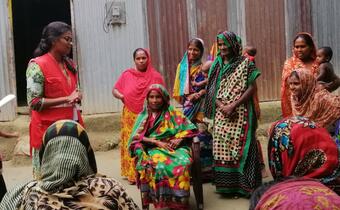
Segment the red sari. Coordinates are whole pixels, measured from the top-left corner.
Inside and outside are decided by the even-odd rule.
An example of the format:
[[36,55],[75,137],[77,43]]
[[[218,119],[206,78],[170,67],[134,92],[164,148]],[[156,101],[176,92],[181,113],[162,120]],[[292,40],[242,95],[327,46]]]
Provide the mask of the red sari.
[[326,185],[335,180],[339,175],[339,156],[338,147],[326,129],[320,127],[313,122],[303,117],[290,117],[277,122],[271,132],[270,139],[268,145],[268,152],[269,166],[274,179],[279,179],[285,177],[291,176],[313,178],[318,179]]
[[[55,98],[64,97],[69,95],[76,89],[77,83],[77,78],[76,74],[72,72],[68,69],[66,65],[64,66],[66,70],[69,77],[68,81],[65,75],[64,75],[57,62],[51,54],[47,53],[39,57],[35,58],[30,62],[34,62],[38,64],[44,76],[44,98]],[[59,120],[66,119],[78,119],[79,123],[83,125],[83,121],[79,110],[76,111],[77,116],[74,116],[75,106],[68,104],[62,104],[62,105],[46,108],[39,112],[34,110],[31,111],[31,120],[29,128],[30,132],[30,148],[40,149],[42,143],[42,139],[43,135],[48,127],[55,122]]]
[[145,72],[138,71],[137,69],[133,68],[128,69],[124,71],[115,84],[113,88],[118,90],[122,94],[124,95],[124,105],[123,112],[121,116],[121,133],[120,138],[121,160],[121,176],[125,177],[132,183],[136,181],[135,167],[133,158],[131,158],[128,152],[128,140],[130,137],[135,120],[143,108],[144,101],[148,87],[153,84],[160,84],[164,85],[164,81],[162,76],[151,64],[151,60],[150,55],[147,50],[144,49],[144,51],[147,55],[148,59],[147,64],[147,68]]

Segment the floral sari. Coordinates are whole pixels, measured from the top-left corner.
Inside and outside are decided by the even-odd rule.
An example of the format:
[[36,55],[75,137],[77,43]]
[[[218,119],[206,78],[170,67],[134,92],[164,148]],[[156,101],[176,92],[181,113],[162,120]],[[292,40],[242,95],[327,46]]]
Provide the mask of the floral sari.
[[[196,126],[189,121],[182,113],[169,104],[169,95],[163,86],[154,84],[149,87],[148,94],[154,89],[161,94],[163,99],[164,105],[157,117],[153,118],[149,111],[147,101],[145,103],[144,109],[139,115],[137,119],[130,139],[129,146],[130,152],[132,156],[136,156],[136,169],[139,175],[138,185],[142,194],[142,201],[143,205],[154,204],[155,208],[161,208],[166,207],[182,209],[188,209],[188,204],[190,188],[190,179],[189,172],[192,161],[190,148],[188,139],[196,135]],[[182,139],[181,143],[173,152],[166,149],[151,145],[142,141],[143,137],[147,137],[154,138],[159,141],[168,142],[173,139]]]

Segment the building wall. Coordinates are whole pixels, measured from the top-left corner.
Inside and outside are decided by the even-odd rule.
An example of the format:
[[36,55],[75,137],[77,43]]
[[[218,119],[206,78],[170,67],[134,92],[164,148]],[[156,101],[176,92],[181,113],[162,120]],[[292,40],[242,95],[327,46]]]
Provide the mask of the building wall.
[[173,0],[169,1],[159,0],[146,0],[147,9],[146,14],[148,22],[148,29],[150,49],[153,65],[161,72],[165,79],[166,85],[169,90],[171,90],[174,83],[177,65],[184,53],[188,39],[189,34],[186,1],[180,0]]
[[252,45],[257,48],[256,63],[261,72],[261,76],[258,78],[257,83],[259,96],[261,101],[275,100],[279,99],[280,88],[282,67],[286,57],[285,42],[285,23],[284,16],[285,18],[284,1],[262,0],[261,3],[251,0],[245,0],[245,11],[246,43],[243,45]]
[[340,41],[340,29],[339,25],[340,15],[339,10],[340,12],[340,2],[337,0],[327,0],[326,3],[323,1],[312,0],[313,28],[314,36],[317,41],[318,47],[326,46],[330,46],[333,51],[333,57],[331,61],[333,65],[335,71],[340,77],[340,49],[339,45]]
[[121,102],[113,98],[111,91],[114,84],[118,79],[122,72],[126,69],[134,66],[132,53],[137,47],[148,47],[147,34],[147,28],[145,18],[144,1],[125,1],[126,15],[126,23],[119,26],[109,27],[104,31],[106,13],[104,4],[111,1],[105,0],[73,0],[73,16],[76,35],[77,57],[81,79],[81,84],[84,94],[82,104],[83,113],[89,114],[120,111],[122,106]]
[[[0,3],[0,63],[0,100],[4,97],[9,94],[16,94],[15,81],[14,65],[13,46],[12,36],[11,19],[11,14],[9,14],[11,7],[11,2],[6,0],[2,0]],[[0,117],[0,121],[6,121],[15,119],[16,113],[16,102],[14,101],[6,105],[1,108]]]

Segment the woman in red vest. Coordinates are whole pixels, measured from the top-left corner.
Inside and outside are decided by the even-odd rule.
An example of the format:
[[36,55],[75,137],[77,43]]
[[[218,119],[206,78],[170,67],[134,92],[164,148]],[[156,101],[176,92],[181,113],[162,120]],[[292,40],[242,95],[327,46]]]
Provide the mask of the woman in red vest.
[[45,131],[50,125],[58,120],[65,119],[69,119],[77,121],[81,124],[83,124],[82,118],[79,111],[76,107],[76,103],[80,102],[82,95],[77,86],[77,72],[69,58],[66,57],[70,52],[72,48],[72,35],[71,28],[68,24],[61,22],[52,22],[43,29],[41,40],[34,52],[34,58],[29,62],[26,74],[27,80],[27,99],[31,114],[30,131],[30,147],[32,155],[33,174],[37,179],[39,176],[39,162],[38,155],[42,142],[42,138]]

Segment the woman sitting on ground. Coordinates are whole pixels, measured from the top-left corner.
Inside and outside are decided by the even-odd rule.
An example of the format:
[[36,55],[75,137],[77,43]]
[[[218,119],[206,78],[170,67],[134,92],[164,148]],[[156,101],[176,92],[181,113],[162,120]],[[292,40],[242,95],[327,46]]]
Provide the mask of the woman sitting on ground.
[[169,104],[170,99],[168,93],[164,87],[155,83],[149,87],[146,98],[144,109],[139,115],[136,121],[131,137],[129,145],[130,152],[132,156],[136,156],[136,168],[139,175],[139,179],[137,183],[141,191],[143,207],[153,203],[156,209],[166,207],[180,209],[189,209],[190,185],[190,178],[189,173],[192,162],[190,145],[188,139],[196,135],[196,127],[182,113]]
[[127,194],[123,186],[113,178],[106,178],[105,176],[97,175],[97,169],[95,157],[86,132],[80,124],[74,121],[68,120],[62,120],[54,123],[45,132],[41,148],[39,154],[39,160],[41,164],[41,179],[31,181],[24,185],[19,186],[8,192],[5,196],[0,205],[0,209],[12,210],[17,209],[116,209],[134,210],[139,208]]
[[318,124],[319,126],[327,128],[340,118],[340,96],[337,96],[330,93],[323,87],[323,85],[317,83],[316,79],[313,74],[308,71],[304,69],[297,69],[293,71],[288,79],[291,96],[293,116],[303,116],[308,118]]
[[326,129],[318,126],[316,123],[306,118],[297,116],[297,117],[286,118],[276,123],[272,129],[268,145],[268,157],[269,165],[273,178],[276,180],[291,176],[313,178],[317,179],[321,182],[335,191],[339,193],[339,186],[340,182],[339,177],[340,172],[339,155],[339,150],[340,148],[331,137]]

